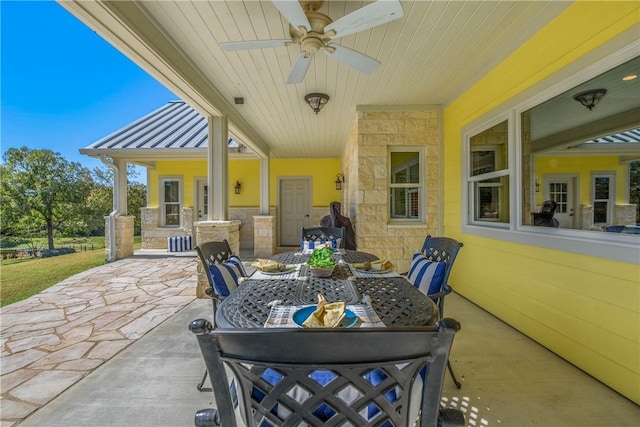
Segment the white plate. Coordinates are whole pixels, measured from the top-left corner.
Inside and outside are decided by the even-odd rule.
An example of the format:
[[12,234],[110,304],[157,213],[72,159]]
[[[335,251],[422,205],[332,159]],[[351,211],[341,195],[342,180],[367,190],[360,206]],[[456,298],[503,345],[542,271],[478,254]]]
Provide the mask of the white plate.
[[272,271],[268,272],[259,270],[255,270],[262,274],[267,275],[278,275],[287,274],[296,271],[296,268],[288,268],[283,270],[277,271]]

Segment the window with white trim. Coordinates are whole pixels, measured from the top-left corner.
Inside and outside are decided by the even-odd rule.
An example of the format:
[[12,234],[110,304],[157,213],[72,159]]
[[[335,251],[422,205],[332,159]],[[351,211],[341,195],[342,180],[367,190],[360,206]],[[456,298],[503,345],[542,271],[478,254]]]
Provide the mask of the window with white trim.
[[469,173],[467,178],[469,202],[469,215],[471,223],[509,223],[510,219],[509,210],[509,169],[508,164],[509,142],[509,124],[507,119],[496,124],[471,134],[468,139],[468,145]]
[[162,225],[168,227],[180,227],[180,219],[182,195],[182,180],[175,178],[162,178],[160,184],[160,195],[161,213]]
[[[587,68],[577,63],[568,67],[574,74],[560,81],[553,77],[529,89],[463,129],[463,168],[462,231],[469,234],[585,255],[594,254],[612,260],[636,263],[640,252],[637,242],[640,226],[640,120],[637,112],[640,107],[640,78],[635,77],[640,61],[636,46],[629,45],[617,51],[602,57]],[[589,107],[576,99],[576,95],[597,88],[607,88],[606,93],[599,102]],[[533,216],[549,212],[547,201],[553,201],[556,208],[551,221],[538,222],[534,227]],[[506,135],[503,153],[495,152],[496,126]]]
[[422,148],[410,147],[392,147],[389,151],[389,197],[390,217],[392,221],[402,222],[403,221],[423,221],[423,189],[424,183],[423,160],[423,152]]
[[599,173],[593,173],[591,177],[591,188],[593,211],[593,221],[595,226],[602,226],[614,223],[615,188],[614,190],[615,174]]

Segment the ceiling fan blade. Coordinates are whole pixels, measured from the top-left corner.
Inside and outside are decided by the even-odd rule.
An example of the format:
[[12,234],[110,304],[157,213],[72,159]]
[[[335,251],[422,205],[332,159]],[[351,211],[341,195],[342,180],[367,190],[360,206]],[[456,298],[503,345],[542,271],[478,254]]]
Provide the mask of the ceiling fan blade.
[[291,69],[286,84],[293,84],[301,82],[304,78],[310,65],[311,61],[313,55],[311,54],[305,59],[304,52],[300,52],[295,61]]
[[225,42],[219,43],[219,45],[223,50],[228,51],[249,50],[253,49],[272,48],[284,46],[292,41],[289,39],[284,39],[280,40],[261,40],[247,41]]
[[381,63],[375,59],[352,49],[336,44],[332,44],[328,47],[335,51],[330,53],[327,49],[323,49],[326,55],[357,70],[366,74],[369,74],[375,70]]
[[399,0],[379,0],[374,3],[368,5],[338,19],[325,27],[324,32],[326,33],[332,30],[337,34],[332,38],[339,38],[377,26],[385,23],[390,22],[403,16],[403,10]]
[[305,14],[303,9],[300,4],[298,0],[272,0],[273,3],[280,12],[294,28],[298,28],[302,26],[309,30],[312,28],[307,17]]

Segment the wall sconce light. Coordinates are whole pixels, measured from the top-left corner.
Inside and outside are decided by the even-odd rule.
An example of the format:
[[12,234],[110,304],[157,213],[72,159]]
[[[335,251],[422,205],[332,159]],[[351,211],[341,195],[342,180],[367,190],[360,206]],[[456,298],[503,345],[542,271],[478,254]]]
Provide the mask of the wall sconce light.
[[235,190],[235,194],[240,194],[241,186],[241,184],[238,180],[234,188]]
[[317,115],[319,111],[320,111],[329,100],[329,96],[325,94],[321,93],[310,93],[305,96],[304,99]]
[[607,89],[596,89],[592,90],[589,90],[578,93],[573,96],[574,99],[579,102],[590,110],[598,103],[607,92]]
[[535,192],[539,192],[540,190],[540,183],[537,178],[535,181]]
[[335,183],[336,189],[337,190],[341,190],[342,188],[342,183],[345,182],[345,179],[343,174],[337,174]]

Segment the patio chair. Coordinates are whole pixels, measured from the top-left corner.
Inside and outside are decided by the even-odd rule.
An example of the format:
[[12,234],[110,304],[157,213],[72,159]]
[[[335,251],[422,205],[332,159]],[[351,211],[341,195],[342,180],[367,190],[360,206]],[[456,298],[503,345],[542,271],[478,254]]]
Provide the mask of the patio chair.
[[313,227],[309,228],[301,227],[301,248],[302,250],[314,248],[315,244],[320,243],[325,243],[330,242],[334,248],[344,248],[344,237],[345,231],[344,227]]
[[[452,238],[442,237],[433,237],[428,234],[419,253],[416,253],[413,258],[410,271],[408,273],[408,279],[434,301],[438,306],[440,318],[444,318],[444,310],[445,296],[452,292],[453,290],[448,281],[454,262],[459,251],[464,244]],[[458,389],[461,389],[461,384],[456,377],[449,361],[447,361],[448,368],[453,381]]]
[[555,211],[557,207],[557,203],[552,200],[547,200],[543,202],[539,213],[532,213],[532,221],[534,226],[559,227],[560,224],[558,219],[554,218]]
[[[214,283],[214,278],[211,272],[210,266],[216,264],[222,264],[228,261],[234,255],[227,240],[213,241],[203,243],[197,246],[196,249],[199,259],[201,262],[209,285],[204,292],[212,299],[213,318],[213,322],[215,326],[215,315],[219,304],[226,296],[216,292],[216,287]],[[203,386],[208,374],[206,368],[204,375],[201,381],[197,386],[198,391],[212,391],[212,388],[204,388]],[[244,269],[242,273],[244,276]]]
[[[196,334],[203,357],[211,375],[217,409],[202,409],[195,414],[196,427],[214,426],[235,427],[240,419],[246,426],[356,426],[361,427],[384,426],[409,427],[419,417],[418,425],[424,427],[449,426],[464,426],[464,414],[456,409],[439,409],[448,355],[454,336],[460,325],[454,319],[443,319],[436,326],[397,328],[285,329],[212,329],[212,325],[203,318],[192,322],[189,329]],[[421,370],[426,373],[421,382]],[[372,379],[372,373],[377,373],[376,380]]]

